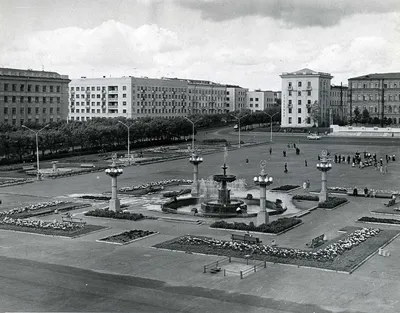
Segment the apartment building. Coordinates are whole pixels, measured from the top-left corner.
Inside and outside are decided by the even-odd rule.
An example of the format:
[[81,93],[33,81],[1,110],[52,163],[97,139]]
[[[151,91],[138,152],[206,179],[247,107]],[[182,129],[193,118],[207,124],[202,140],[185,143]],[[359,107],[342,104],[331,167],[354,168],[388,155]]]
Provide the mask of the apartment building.
[[282,97],[281,114],[282,118],[281,127],[309,127],[315,124],[318,125],[329,123],[330,90],[332,76],[328,73],[318,72],[306,68],[295,72],[285,72],[280,75],[282,79]]
[[275,106],[279,106],[280,108],[281,104],[282,92],[280,91],[275,91],[273,92],[274,94],[274,104]]
[[21,126],[28,122],[44,124],[57,121],[66,120],[68,116],[68,84],[70,81],[67,75],[63,75],[53,72],[27,70],[4,68],[0,68],[0,123],[3,123],[16,126]]
[[348,117],[349,119],[354,118],[354,111],[357,106],[361,115],[365,108],[372,118],[376,117],[380,119],[384,118],[391,119],[393,124],[400,124],[400,73],[374,73],[348,79],[349,85],[349,104]]
[[207,114],[224,113],[229,111],[229,108],[227,104],[226,97],[227,89],[226,85],[214,83],[210,81],[194,80],[186,80],[188,93],[189,105],[190,110],[185,113],[191,113],[195,114],[198,113]]
[[246,95],[248,91],[248,89],[235,85],[226,85],[226,98],[227,108],[229,112],[237,111],[241,111],[245,109],[246,107]]
[[331,85],[330,94],[330,124],[335,124],[347,121],[348,109],[348,87],[341,85],[335,86],[337,85]]
[[246,100],[247,98],[246,105],[247,109],[249,109],[253,112],[259,111],[263,111],[267,109],[272,108],[274,105],[274,93],[275,92],[271,91],[253,90],[255,91],[248,91],[247,93]]

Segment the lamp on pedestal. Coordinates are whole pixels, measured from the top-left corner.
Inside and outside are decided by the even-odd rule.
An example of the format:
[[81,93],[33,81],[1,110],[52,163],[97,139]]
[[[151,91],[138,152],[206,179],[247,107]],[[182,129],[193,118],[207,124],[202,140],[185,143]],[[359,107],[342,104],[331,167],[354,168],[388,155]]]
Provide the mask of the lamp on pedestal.
[[111,198],[109,204],[109,209],[114,211],[119,212],[121,211],[120,206],[120,202],[118,198],[117,191],[117,177],[121,175],[123,173],[123,169],[118,167],[117,166],[115,161],[116,161],[117,156],[115,153],[112,157],[112,163],[110,167],[111,168],[106,169],[105,172],[107,175],[111,177],[112,184],[111,189],[112,193]]
[[327,172],[332,169],[332,165],[327,158],[328,154],[326,150],[322,150],[321,155],[320,163],[316,165],[318,170],[322,173],[321,177],[322,181],[322,186],[319,198],[319,203],[321,203],[327,201],[328,197],[327,184]]
[[199,194],[198,171],[199,163],[200,165],[203,161],[203,158],[198,156],[196,152],[193,152],[189,160],[190,163],[193,164],[193,183],[192,196],[198,196]]
[[259,226],[263,224],[268,224],[269,222],[269,217],[268,213],[266,209],[266,187],[272,184],[273,182],[273,178],[267,174],[265,173],[265,169],[267,162],[264,160],[260,162],[261,171],[259,175],[254,177],[254,183],[259,186],[260,186],[260,209],[257,215],[257,226]]

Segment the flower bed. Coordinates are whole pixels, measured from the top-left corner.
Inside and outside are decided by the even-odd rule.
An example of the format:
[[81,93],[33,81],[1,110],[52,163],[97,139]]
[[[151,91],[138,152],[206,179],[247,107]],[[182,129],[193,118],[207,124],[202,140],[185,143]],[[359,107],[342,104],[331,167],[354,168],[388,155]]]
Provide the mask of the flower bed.
[[86,216],[101,217],[117,219],[133,220],[134,221],[140,220],[146,218],[145,216],[139,213],[121,212],[116,212],[112,210],[97,209],[86,212],[84,215]]
[[33,228],[39,228],[57,230],[69,231],[79,229],[84,227],[84,224],[80,223],[67,222],[49,221],[36,220],[22,219],[15,219],[7,216],[0,220],[0,224],[19,226]]
[[188,184],[192,184],[193,182],[192,180],[178,179],[172,179],[168,180],[164,180],[156,182],[151,182],[136,186],[127,187],[123,187],[119,189],[119,191],[124,192],[134,191],[139,190],[146,190],[151,188],[152,187],[162,187],[171,185]]
[[56,179],[54,178],[60,178],[67,177],[84,174],[102,171],[108,168],[107,166],[98,166],[100,167],[82,169],[78,169],[66,172],[53,173],[45,174],[45,177]]
[[319,197],[314,195],[294,195],[292,198],[292,200],[296,200],[313,201],[319,201]]
[[244,258],[245,255],[251,255],[253,259],[261,260],[276,263],[290,264],[351,272],[362,262],[379,248],[399,234],[399,231],[364,228],[345,235],[340,239],[324,248],[317,250],[305,250],[253,244],[229,241],[197,236],[185,236],[181,237],[155,245],[154,247],[189,252],[218,255]]
[[50,207],[55,206],[66,203],[67,202],[61,201],[54,201],[50,202],[44,202],[30,205],[22,207],[12,209],[8,211],[4,211],[0,212],[0,216],[4,216],[17,214],[21,213],[34,211]]
[[400,220],[394,219],[379,218],[371,217],[362,217],[357,220],[358,221],[363,222],[380,223],[387,224],[391,224],[400,225]]
[[96,200],[107,201],[111,199],[111,197],[107,196],[100,196],[88,195],[85,195],[78,197],[82,199]]
[[100,241],[103,241],[116,243],[121,244],[125,244],[137,239],[149,236],[150,235],[157,233],[153,231],[143,230],[131,230],[125,232],[100,239]]
[[273,191],[289,191],[293,189],[299,188],[301,186],[297,185],[284,185],[282,186],[281,186],[271,189]]
[[338,197],[329,197],[326,202],[319,203],[318,207],[321,208],[326,208],[330,209],[335,208],[335,207],[347,202],[347,199]]
[[301,223],[301,219],[294,217],[289,218],[281,218],[268,224],[263,224],[259,226],[255,226],[253,222],[250,222],[249,225],[242,223],[233,222],[235,223],[230,223],[223,221],[217,221],[210,225],[211,228],[236,229],[235,230],[253,231],[255,232],[270,233],[277,234],[298,224]]
[[15,179],[1,180],[0,181],[0,187],[3,187],[12,185],[21,184],[27,182],[27,179],[23,178],[13,178]]

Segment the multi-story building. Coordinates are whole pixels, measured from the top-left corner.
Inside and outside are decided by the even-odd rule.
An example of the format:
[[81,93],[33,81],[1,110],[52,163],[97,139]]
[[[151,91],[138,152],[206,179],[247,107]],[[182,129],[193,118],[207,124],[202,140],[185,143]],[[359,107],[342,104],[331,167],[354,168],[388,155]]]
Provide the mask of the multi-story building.
[[172,78],[163,78],[159,79],[130,77],[110,78],[89,78],[73,79],[70,84],[70,120],[87,120],[97,117],[111,117],[124,116],[128,118],[155,117],[165,117],[169,118],[199,113],[206,114],[230,112],[226,99],[226,86],[207,81]]
[[347,121],[348,105],[348,86],[339,85],[341,86],[332,85],[330,91],[330,124],[334,124],[341,123]]
[[256,90],[254,91],[248,91],[246,97],[247,101],[247,109],[249,109],[254,112],[257,111],[263,111],[274,106],[274,95],[273,91],[268,91]]
[[279,106],[280,108],[281,104],[282,92],[280,91],[275,91],[273,92],[274,94],[274,104],[275,106]]
[[350,92],[348,117],[350,119],[354,118],[354,112],[357,106],[361,115],[365,108],[372,118],[376,117],[382,120],[386,117],[388,119],[390,118],[393,124],[400,124],[400,73],[376,73],[350,78],[349,81],[349,94]]
[[246,107],[246,94],[249,90],[236,85],[226,85],[226,99],[227,107],[230,112],[237,111],[241,111],[245,109]]
[[282,84],[281,127],[309,127],[315,124],[320,125],[324,123],[328,125],[329,121],[330,87],[330,82],[333,77],[328,73],[316,72],[306,68],[295,72],[285,72],[280,75],[282,79]]
[[0,123],[3,123],[18,126],[23,125],[28,122],[43,124],[67,119],[68,115],[68,84],[70,81],[67,75],[63,75],[53,72],[0,68]]

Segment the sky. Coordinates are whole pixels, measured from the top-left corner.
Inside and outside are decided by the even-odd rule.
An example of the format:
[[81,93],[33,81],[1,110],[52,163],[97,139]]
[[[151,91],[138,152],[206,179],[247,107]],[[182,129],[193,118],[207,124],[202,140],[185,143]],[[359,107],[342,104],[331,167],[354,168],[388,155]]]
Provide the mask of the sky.
[[239,85],[248,89],[281,90],[280,74],[307,68],[317,71],[330,73],[334,76],[332,84],[347,84],[348,78],[370,73],[391,72],[400,72],[400,0],[133,0],[0,0],[0,67],[54,71],[72,78],[87,77],[119,77],[123,76],[172,77],[210,80],[218,83]]

